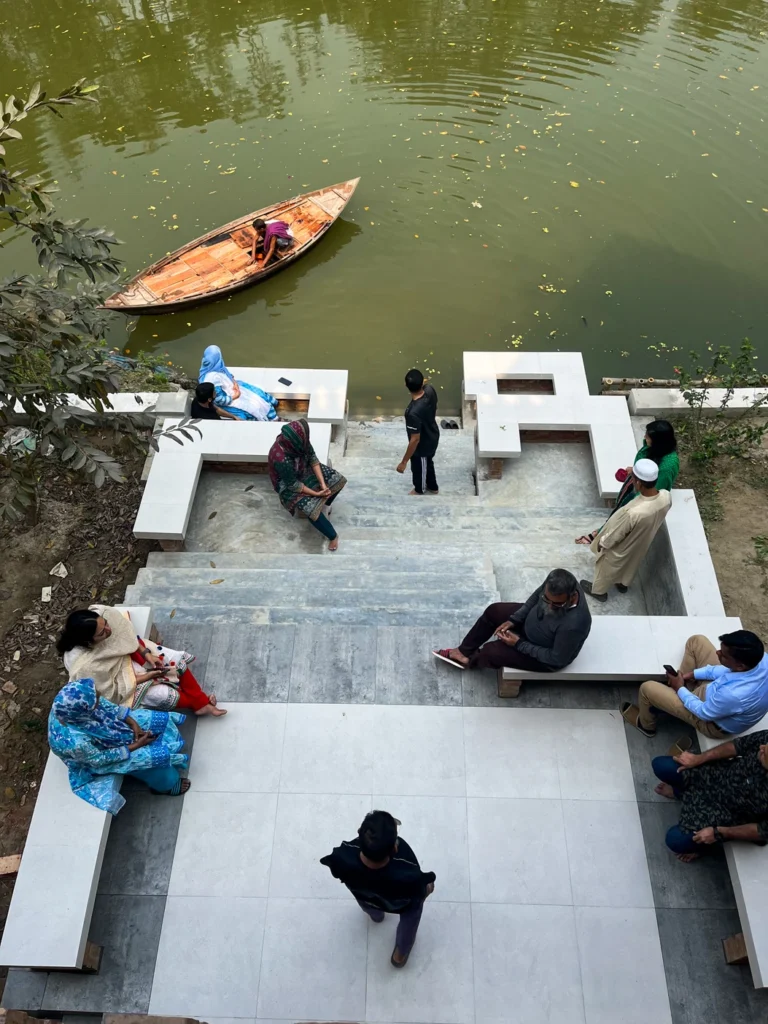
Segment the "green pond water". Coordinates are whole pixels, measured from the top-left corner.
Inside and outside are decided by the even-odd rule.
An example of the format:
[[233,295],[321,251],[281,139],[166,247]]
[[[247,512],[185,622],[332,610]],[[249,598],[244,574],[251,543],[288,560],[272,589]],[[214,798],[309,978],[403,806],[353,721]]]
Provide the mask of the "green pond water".
[[[582,350],[594,388],[602,375],[668,376],[681,351],[751,337],[766,364],[768,177],[766,146],[768,8],[763,0],[550,0],[258,0],[28,0],[24,4],[5,2],[0,40],[1,92],[25,91],[38,79],[53,92],[82,76],[99,83],[100,104],[23,122],[25,140],[8,148],[13,161],[57,178],[61,212],[112,228],[125,243],[119,253],[131,274],[195,236],[262,205],[359,175],[362,182],[342,218],[307,257],[261,285],[226,300],[170,316],[117,319],[110,340],[125,349],[155,351],[195,372],[203,347],[217,342],[230,364],[349,368],[352,411],[390,413],[404,407],[403,372],[412,364],[428,368],[444,393],[443,410],[458,408],[461,354],[466,349]],[[0,273],[32,267],[29,241],[13,241],[0,252]]]

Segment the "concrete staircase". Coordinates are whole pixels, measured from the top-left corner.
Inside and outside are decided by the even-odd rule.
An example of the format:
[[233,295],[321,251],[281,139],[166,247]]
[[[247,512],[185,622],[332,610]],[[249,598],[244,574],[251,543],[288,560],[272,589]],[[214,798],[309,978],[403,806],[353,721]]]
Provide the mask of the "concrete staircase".
[[[292,639],[285,671],[294,682],[274,691],[264,679],[266,699],[349,700],[372,664],[376,681],[365,684],[360,699],[392,701],[456,703],[462,697],[451,667],[435,665],[430,648],[457,643],[479,612],[494,600],[524,600],[555,565],[591,579],[593,555],[573,540],[603,522],[607,511],[594,500],[582,507],[570,507],[567,486],[554,493],[564,504],[552,505],[552,488],[540,486],[538,507],[496,503],[499,496],[481,479],[484,497],[477,496],[473,435],[462,430],[443,431],[437,461],[440,496],[410,496],[411,480],[394,472],[408,441],[401,421],[348,424],[344,452],[339,445],[331,458],[349,482],[333,506],[332,519],[342,540],[338,553],[329,553],[323,540],[305,521],[291,519],[280,507],[265,475],[211,474],[201,481],[184,553],[153,552],[126,593],[126,604],[151,606],[165,640],[195,648],[196,636],[213,635],[221,643],[235,643],[252,652],[282,650],[289,627]],[[514,490],[515,478],[536,489],[537,466],[551,476],[553,452],[543,461],[537,452],[509,468],[505,488]],[[602,605],[591,605],[596,613],[626,614],[645,611],[642,590],[634,589]],[[296,666],[313,666],[310,685]],[[571,453],[562,445],[561,462],[566,466]]]

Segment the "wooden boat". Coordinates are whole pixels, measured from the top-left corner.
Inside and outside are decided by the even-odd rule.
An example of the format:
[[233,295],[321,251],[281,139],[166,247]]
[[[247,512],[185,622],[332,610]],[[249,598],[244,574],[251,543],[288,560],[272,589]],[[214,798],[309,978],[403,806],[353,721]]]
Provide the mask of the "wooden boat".
[[[175,311],[216,299],[257,283],[293,263],[314,246],[337,219],[349,201],[360,179],[355,178],[248,214],[191,242],[145,269],[105,300],[104,308],[131,314],[157,314]],[[287,223],[295,240],[292,248],[284,252],[263,269],[260,257],[254,264],[251,254],[255,233],[251,225],[258,218],[268,221],[278,219]]]

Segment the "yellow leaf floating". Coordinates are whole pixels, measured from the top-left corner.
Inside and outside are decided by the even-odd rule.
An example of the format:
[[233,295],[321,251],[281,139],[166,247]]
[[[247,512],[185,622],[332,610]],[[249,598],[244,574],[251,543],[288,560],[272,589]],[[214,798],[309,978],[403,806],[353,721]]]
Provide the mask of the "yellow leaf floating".
[[544,233],[549,233],[549,229],[545,227],[542,229]]
[[569,183],[572,188],[576,188],[580,187],[578,182],[574,181],[570,181],[570,183]]

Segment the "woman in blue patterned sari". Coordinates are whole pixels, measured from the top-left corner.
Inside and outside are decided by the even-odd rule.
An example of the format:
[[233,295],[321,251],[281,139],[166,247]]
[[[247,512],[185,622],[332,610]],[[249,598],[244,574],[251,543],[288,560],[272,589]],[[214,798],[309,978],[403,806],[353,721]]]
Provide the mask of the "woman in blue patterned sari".
[[99,809],[116,814],[126,802],[119,792],[117,775],[130,775],[144,782],[155,793],[181,795],[188,790],[190,782],[180,776],[179,770],[188,766],[188,756],[180,752],[184,742],[177,728],[185,716],[177,713],[130,709],[110,702],[98,696],[92,679],[79,679],[66,684],[55,698],[49,715],[48,732],[50,748],[67,766],[72,792]]

